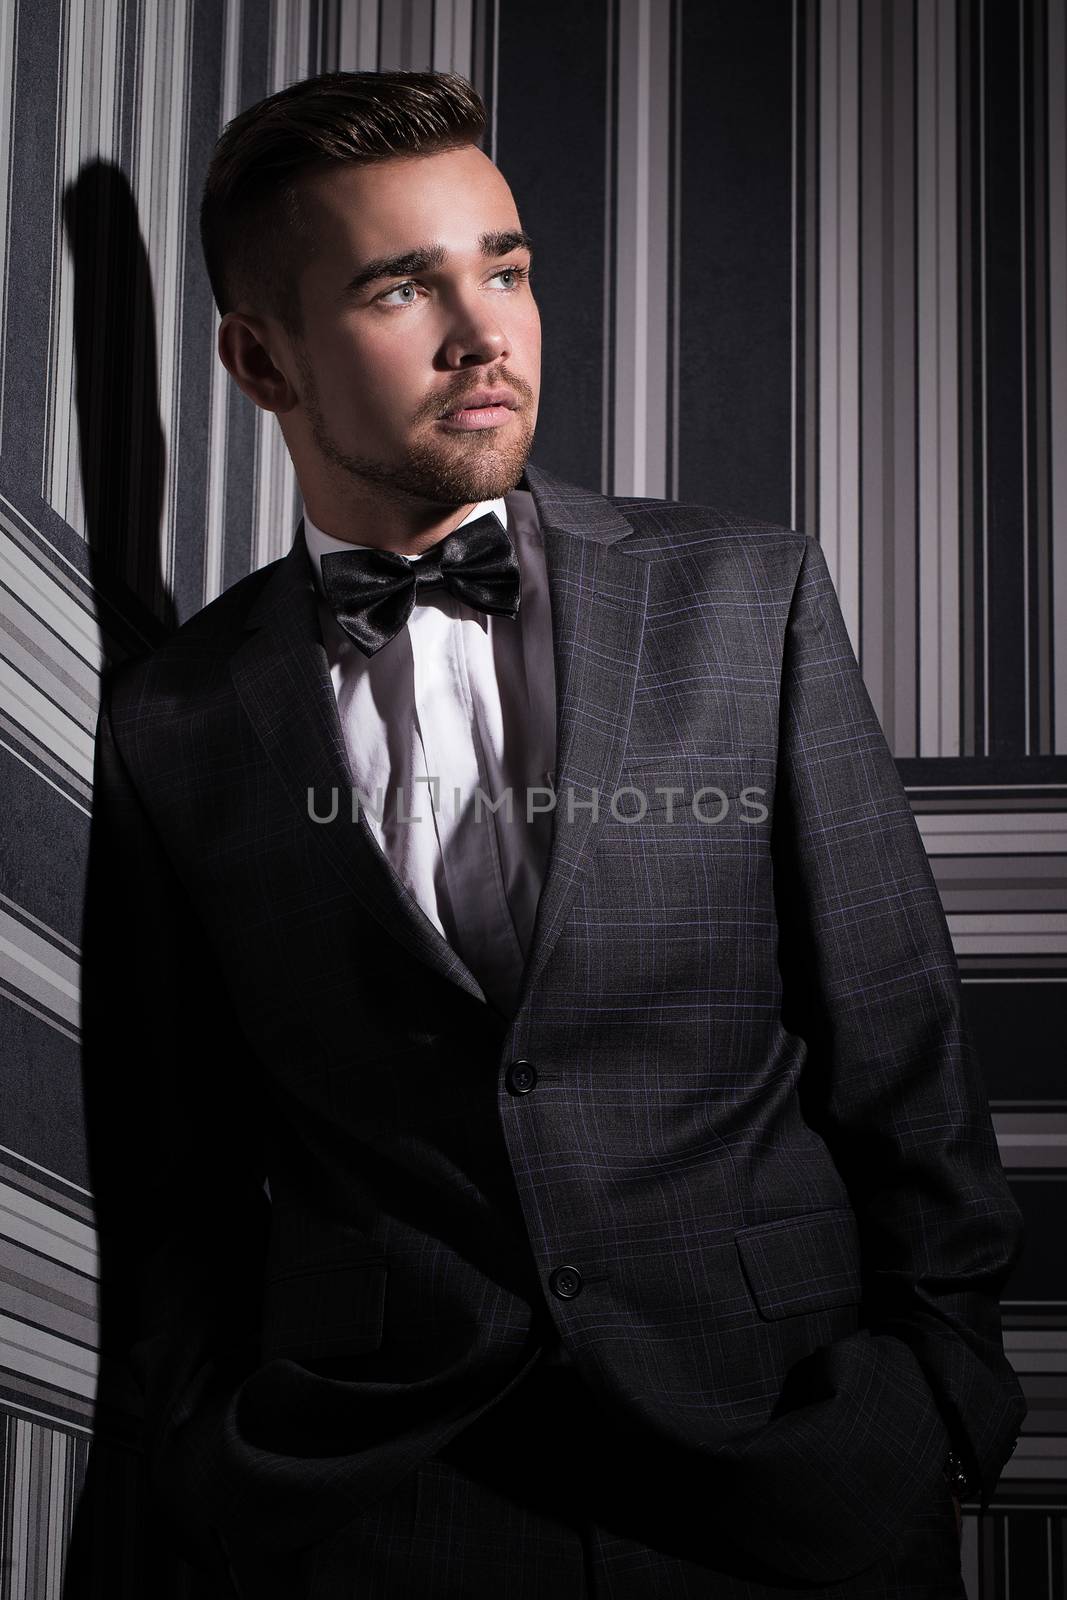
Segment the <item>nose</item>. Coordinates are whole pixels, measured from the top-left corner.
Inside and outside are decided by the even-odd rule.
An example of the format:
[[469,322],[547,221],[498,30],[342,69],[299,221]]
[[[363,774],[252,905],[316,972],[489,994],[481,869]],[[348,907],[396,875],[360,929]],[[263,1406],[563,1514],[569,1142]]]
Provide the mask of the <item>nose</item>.
[[459,368],[465,365],[480,365],[508,359],[511,354],[511,344],[494,307],[475,290],[457,295],[451,310],[447,334],[443,342],[442,355],[448,367]]

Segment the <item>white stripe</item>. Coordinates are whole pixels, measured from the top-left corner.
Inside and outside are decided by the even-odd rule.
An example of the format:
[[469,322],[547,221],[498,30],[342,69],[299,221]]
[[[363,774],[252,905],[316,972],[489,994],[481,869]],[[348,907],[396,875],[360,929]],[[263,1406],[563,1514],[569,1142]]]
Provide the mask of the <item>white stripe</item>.
[[1067,914],[1034,912],[1014,914],[1002,913],[949,914],[947,920],[957,956],[986,955],[990,956],[1061,955],[1067,952]]
[[935,813],[917,815],[916,821],[925,846],[930,855],[986,852],[1031,854],[1067,852],[1067,813],[1051,812],[1002,813],[980,812],[971,814]]

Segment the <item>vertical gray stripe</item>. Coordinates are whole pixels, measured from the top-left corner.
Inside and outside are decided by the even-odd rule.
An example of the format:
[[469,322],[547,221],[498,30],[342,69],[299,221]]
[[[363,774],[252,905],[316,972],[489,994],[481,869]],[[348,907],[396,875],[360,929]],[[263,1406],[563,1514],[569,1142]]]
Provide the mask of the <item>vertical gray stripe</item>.
[[670,255],[671,265],[670,288],[670,361],[671,383],[669,428],[670,440],[670,455],[667,484],[664,493],[671,498],[678,498],[680,491],[680,435],[681,307],[680,298],[682,239],[682,194],[683,32],[683,0],[672,0],[672,36],[674,47],[674,68],[671,89],[671,122],[672,158]]
[[859,328],[861,281],[860,232],[860,29],[859,0],[839,0],[839,121],[838,174],[840,211],[838,221],[838,303],[840,351],[843,358],[839,371],[838,478],[835,576],[842,607],[856,654],[861,653],[860,620],[860,557],[861,525],[860,432],[862,412],[861,363]]
[[492,61],[492,73],[491,132],[490,157],[495,162],[497,158],[497,111],[499,92],[499,51],[500,19],[499,0],[492,0],[493,18]]
[[[91,460],[97,450],[103,399],[103,375],[95,362],[82,379],[92,387],[86,436],[80,436],[74,389],[79,376],[74,358],[75,265],[68,235],[54,226],[41,236],[40,269],[49,281],[46,424],[40,490],[42,497],[84,539],[88,539],[89,511],[82,495],[90,477],[82,468],[82,455]],[[91,34],[88,41],[66,0],[58,56],[56,143],[48,217],[58,217],[63,191],[94,158],[115,161],[119,156],[115,113],[121,58],[118,48],[118,18],[115,12],[86,19]],[[124,513],[130,515],[130,526],[137,526],[142,507],[134,502],[142,483],[138,475],[126,477]],[[97,259],[106,259],[106,230],[112,219],[101,211],[92,223]],[[159,595],[138,589],[133,564],[135,541],[126,541],[127,582],[151,604]],[[137,186],[136,203],[151,216],[151,168]],[[144,410],[136,406],[131,461],[140,462]],[[88,42],[90,56],[99,56],[103,69],[90,78],[81,69]],[[159,239],[154,229],[145,226],[145,244],[159,261]],[[99,38],[91,39],[94,22]]]
[[884,0],[864,0],[861,14],[862,150],[864,180],[861,187],[861,250],[863,270],[859,333],[863,363],[863,403],[861,423],[861,513],[864,581],[860,600],[864,678],[883,726],[892,743],[893,709],[887,683],[887,640],[891,638],[893,592],[884,579],[887,561],[887,542],[893,527],[892,483],[893,439],[890,377],[892,366],[886,340],[891,334],[892,275],[887,254],[891,232],[887,227],[886,204],[893,191],[883,180],[891,155],[892,56],[888,46],[888,20]]
[[818,535],[835,581],[838,561],[837,534],[839,515],[839,394],[840,372],[838,278],[840,270],[838,228],[840,209],[838,162],[839,131],[839,0],[823,0],[819,8],[819,268],[818,279],[819,303],[819,450],[817,468],[820,488]]
[[981,703],[980,740],[977,753],[988,753],[990,740],[990,693],[989,672],[990,650],[988,548],[988,439],[987,435],[988,393],[986,240],[987,229],[986,208],[985,22],[985,0],[979,0],[979,44],[978,59],[979,137],[976,158],[979,175],[979,236],[977,242],[980,277],[980,386],[981,448],[980,455],[982,523],[978,548],[978,562],[981,572],[980,612],[977,637],[980,642]]
[[410,8],[410,0],[392,0],[392,3],[380,3],[378,11],[378,70],[384,71],[401,69],[404,65],[404,35]]
[[[0,7],[0,238],[8,243],[10,226],[9,201],[11,182],[11,158],[15,134],[16,96],[15,43],[20,14],[19,0]],[[8,338],[0,336],[0,458],[3,454]],[[0,273],[0,330],[6,330],[8,325],[7,273]]]
[[[218,331],[221,318],[213,304],[210,321],[211,351],[208,428],[209,445],[206,466],[204,592],[205,604],[215,598],[225,588],[224,547],[229,434],[227,419],[230,376],[218,355]],[[239,96],[242,10],[240,0],[225,0],[223,11],[223,50],[220,73],[219,132],[239,111]]]
[[668,388],[669,302],[671,191],[671,124],[673,104],[670,51],[672,4],[648,5],[648,67],[647,196],[646,364],[644,432],[645,487],[637,492],[662,497],[668,493],[667,427]]
[[978,1517],[967,1515],[963,1522],[961,1546],[961,1569],[967,1594],[970,1600],[977,1600],[979,1592],[979,1576]]
[[662,496],[666,490],[666,439],[669,237],[670,75],[670,7],[653,7],[648,0],[620,0],[618,52],[619,75],[616,102],[617,153],[615,375],[615,492]]
[[27,1566],[30,1546],[30,1531],[32,1499],[31,1484],[33,1475],[32,1426],[22,1418],[15,1418],[12,1425],[11,1446],[7,1464],[11,1473],[11,1488],[10,1497],[5,1496],[5,1509],[9,1514],[10,1543],[6,1554],[10,1563],[11,1576],[17,1580],[20,1575],[24,1580],[23,1593],[33,1594]]
[[471,79],[482,96],[486,107],[486,132],[484,144],[486,152],[492,160],[496,161],[497,122],[496,117],[496,99],[498,91],[499,21],[498,0],[476,0],[471,11]]
[[[293,464],[274,414],[257,407],[255,422],[256,440],[253,567],[258,568],[282,555],[290,547],[300,500]],[[274,93],[294,81],[311,75],[310,49],[309,0],[272,0],[273,9],[268,70],[269,78],[266,94]]]
[[[1053,1515],[1050,1511],[1045,1520],[1045,1582],[1050,1596],[1056,1594],[1056,1578],[1053,1564],[1056,1553],[1056,1533],[1061,1533],[1062,1543],[1062,1531],[1057,1528],[1054,1532]],[[1067,1573],[1067,1559],[1059,1567],[1060,1573]]]
[[1055,752],[1067,754],[1067,454],[1062,445],[1067,436],[1067,220],[1067,115],[1063,86],[1067,78],[1067,16],[1061,0],[1048,7],[1047,93],[1048,129],[1048,281],[1051,289],[1048,316],[1049,400],[1049,435],[1055,444],[1050,457],[1051,500],[1050,509],[1050,543],[1053,554],[1052,636]]
[[435,68],[453,71],[470,80],[472,71],[472,41],[473,7],[472,0],[437,0],[435,11]]
[[1028,98],[1026,77],[1025,8],[1021,3],[1018,9],[1019,179],[1020,322],[1018,332],[1020,345],[1021,449],[1022,535],[1020,546],[1023,568],[1022,589],[1024,754],[1031,755],[1031,699],[1032,695],[1030,641],[1031,614],[1030,593],[1031,527],[1029,466],[1030,450],[1030,376],[1028,323],[1030,298],[1027,223],[1026,127]]
[[938,392],[939,434],[943,450],[938,460],[939,598],[939,637],[936,644],[941,689],[936,746],[930,753],[958,757],[960,742],[960,660],[959,351],[959,267],[957,226],[958,202],[956,0],[939,0],[937,26],[938,37],[937,106],[938,191]]
[[347,0],[339,6],[338,23],[338,42],[336,70],[351,71],[373,70],[377,67],[378,45],[378,0]]
[[[798,295],[798,189],[800,165],[799,88],[799,35],[798,0],[791,0],[790,189],[791,204],[790,275],[790,527],[798,528],[798,461],[800,446],[798,438],[798,368],[799,350],[798,327],[799,312]],[[679,481],[675,465],[675,484]]]
[[[1048,225],[1048,109],[1044,74],[1048,67],[1048,0],[1035,0],[1030,60],[1033,113],[1027,145],[1032,159],[1032,211],[1033,399],[1032,426],[1034,473],[1034,498],[1032,508],[1035,571],[1033,664],[1035,673],[1035,740],[1038,754],[1047,755],[1054,750],[1053,725],[1051,608],[1053,551],[1050,540],[1049,332]],[[1062,84],[1058,96],[1063,99]]]
[[821,504],[818,466],[821,454],[819,401],[821,374],[820,278],[821,154],[820,80],[821,38],[818,9],[813,0],[805,10],[805,109],[803,183],[805,260],[804,275],[804,400],[804,526],[808,533],[821,539]]
[[185,178],[189,165],[189,122],[191,95],[193,0],[176,0],[159,29],[157,60],[160,66],[159,83],[166,105],[166,157],[158,178],[169,202],[159,204],[164,220],[159,236],[164,260],[172,265],[162,275],[168,287],[165,303],[165,324],[161,316],[159,337],[160,409],[167,448],[162,452],[161,468],[164,475],[164,532],[166,557],[160,569],[166,594],[177,595],[182,580],[178,544],[178,514],[183,475],[182,359],[183,355],[184,278],[176,265],[185,259],[188,191]]
[[136,208],[141,220],[153,296],[138,296],[138,322],[132,372],[144,377],[145,385],[136,416],[127,487],[130,527],[142,530],[128,545],[137,570],[134,587],[158,616],[166,615],[167,597],[177,586],[175,503],[180,484],[181,452],[180,364],[181,278],[171,264],[180,259],[185,225],[185,186],[181,178],[186,165],[190,10],[188,0],[179,0],[164,19],[156,12],[142,13],[141,49],[136,61],[137,81],[132,90],[140,111],[139,142],[132,175]]
[[918,277],[916,287],[917,330],[918,572],[916,587],[920,630],[917,679],[919,699],[918,754],[933,756],[958,754],[958,571],[959,549],[957,379],[958,374],[955,149],[955,0],[938,0],[916,9],[916,145]]
[[859,150],[859,0],[832,0],[822,8],[820,139],[820,535],[854,648],[859,654],[860,425],[859,312],[860,287]]
[[619,0],[618,8],[615,178],[617,195],[615,268],[616,316],[613,337],[615,352],[614,414],[615,434],[613,487],[616,493],[635,492],[635,483],[643,480],[643,461],[638,459],[634,409],[643,373],[641,337],[645,329],[639,326],[644,258],[645,226],[637,208],[645,187],[647,153],[643,164],[639,137],[644,122],[640,100],[640,0]]
[[433,44],[433,22],[434,0],[410,0],[410,14],[407,47],[404,65],[408,70],[423,71],[432,70]]
[[980,377],[975,370],[978,357],[974,332],[978,295],[976,275],[981,269],[974,246],[975,231],[972,204],[975,154],[972,139],[974,66],[972,52],[973,9],[967,7],[957,12],[958,52],[957,134],[959,213],[958,241],[960,317],[962,333],[960,355],[960,444],[961,520],[960,621],[962,672],[960,690],[960,755],[975,755],[977,718],[976,543],[983,509],[977,493],[980,441],[976,427],[977,394]]
[[887,420],[893,442],[893,492],[892,517],[888,532],[890,558],[886,573],[886,591],[893,608],[887,663],[892,748],[897,756],[913,756],[917,749],[917,715],[918,589],[916,568],[917,508],[916,251],[914,17],[912,5],[890,7],[892,30],[892,161],[893,181],[891,258],[887,266],[892,285],[892,414]]
[[618,0],[607,0],[605,125],[604,240],[604,274],[602,290],[602,348],[603,356],[601,417],[602,426],[600,489],[602,493],[612,493],[614,477],[614,392],[613,331],[616,301],[615,247],[616,183],[616,105],[618,89]]

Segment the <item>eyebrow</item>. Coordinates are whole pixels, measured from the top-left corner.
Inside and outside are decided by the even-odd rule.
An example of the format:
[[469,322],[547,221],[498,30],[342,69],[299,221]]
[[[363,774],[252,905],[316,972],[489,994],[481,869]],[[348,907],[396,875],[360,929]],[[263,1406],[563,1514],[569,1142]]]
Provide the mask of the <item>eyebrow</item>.
[[[376,258],[358,270],[341,291],[342,296],[353,296],[380,279],[408,276],[442,266],[448,254],[443,245],[436,244],[418,247],[401,254]],[[525,249],[532,254],[532,240],[522,229],[481,233],[478,245],[483,257],[492,258],[504,255],[518,249]]]

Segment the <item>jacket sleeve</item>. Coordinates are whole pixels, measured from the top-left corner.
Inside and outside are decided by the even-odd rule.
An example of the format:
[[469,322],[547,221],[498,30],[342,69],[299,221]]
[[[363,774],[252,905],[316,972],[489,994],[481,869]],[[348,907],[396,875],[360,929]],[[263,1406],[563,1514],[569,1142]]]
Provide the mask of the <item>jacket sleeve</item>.
[[133,1376],[142,1411],[141,1432],[149,1489],[182,1554],[199,1566],[220,1572],[220,1548],[211,1523],[218,1509],[213,1432],[241,1378],[257,1361],[261,1284],[270,1212],[251,1054],[231,1013],[217,960],[122,759],[112,725],[111,696],[104,694],[99,712],[83,937],[82,1008],[85,1100],[101,1272],[101,1344]]
[[772,832],[785,993],[783,1019],[809,1046],[800,1089],[806,1120],[822,1134],[845,1180],[859,1221],[866,1311],[870,1328],[905,1340],[924,1372],[950,1437],[987,1503],[1019,1431],[1027,1407],[1003,1349],[998,1298],[1021,1245],[1021,1219],[1001,1166],[976,1052],[965,1022],[959,970],[939,894],[908,799],[860,672],[822,550],[808,537],[788,619],[780,709],[779,773]]

